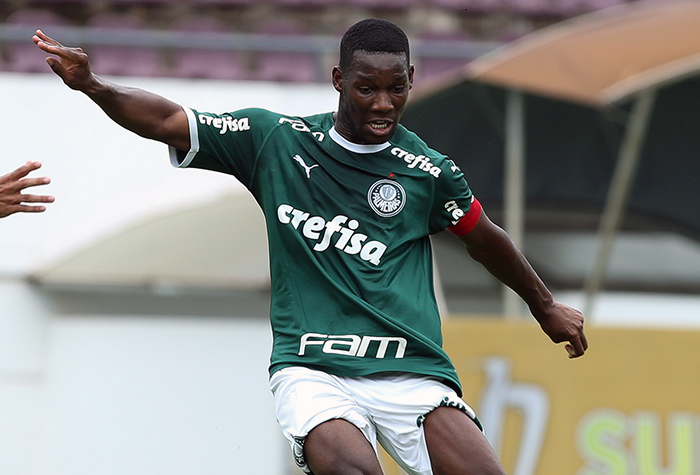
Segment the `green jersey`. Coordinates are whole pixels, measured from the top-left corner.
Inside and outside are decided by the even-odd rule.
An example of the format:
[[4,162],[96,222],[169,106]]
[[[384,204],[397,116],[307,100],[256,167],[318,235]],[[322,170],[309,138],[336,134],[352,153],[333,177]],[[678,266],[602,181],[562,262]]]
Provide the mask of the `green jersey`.
[[460,169],[451,160],[433,150],[411,132],[400,125],[390,142],[378,145],[356,145],[345,140],[335,131],[332,113],[300,118],[286,116],[259,109],[248,109],[219,115],[186,109],[190,123],[191,151],[170,151],[176,166],[201,168],[232,174],[248,188],[264,212],[268,234],[272,293],[271,316],[273,339],[270,373],[289,366],[303,366],[342,376],[356,377],[381,372],[409,372],[441,378],[461,393],[456,371],[442,347],[440,318],[433,288],[432,254],[429,236],[455,224],[469,209],[473,197]]

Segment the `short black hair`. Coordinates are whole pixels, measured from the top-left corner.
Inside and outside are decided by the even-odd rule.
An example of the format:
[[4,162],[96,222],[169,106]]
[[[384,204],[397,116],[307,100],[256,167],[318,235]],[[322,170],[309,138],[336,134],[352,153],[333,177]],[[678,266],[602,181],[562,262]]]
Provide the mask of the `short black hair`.
[[339,67],[342,72],[349,72],[355,52],[405,54],[407,65],[410,64],[410,55],[408,38],[400,27],[389,21],[377,18],[369,18],[357,22],[348,29],[342,38],[340,46],[340,56]]

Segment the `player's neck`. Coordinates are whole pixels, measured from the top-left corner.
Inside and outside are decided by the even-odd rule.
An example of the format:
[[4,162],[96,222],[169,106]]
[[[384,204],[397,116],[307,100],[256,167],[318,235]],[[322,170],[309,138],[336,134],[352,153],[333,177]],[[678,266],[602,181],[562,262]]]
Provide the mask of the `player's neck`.
[[379,152],[387,148],[391,145],[388,141],[381,144],[358,144],[348,140],[339,133],[335,126],[330,129],[329,134],[330,138],[336,143],[347,150],[357,153],[364,154]]

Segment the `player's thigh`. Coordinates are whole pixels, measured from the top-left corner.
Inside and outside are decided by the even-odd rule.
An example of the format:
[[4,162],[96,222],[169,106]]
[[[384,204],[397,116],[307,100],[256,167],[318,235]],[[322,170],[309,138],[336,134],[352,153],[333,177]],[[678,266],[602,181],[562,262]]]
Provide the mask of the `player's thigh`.
[[452,407],[438,407],[427,416],[424,423],[424,428],[428,450],[434,475],[506,475],[494,451],[485,436],[473,420],[460,410]]
[[382,471],[374,449],[363,433],[354,425],[344,419],[333,419],[320,424],[310,431],[304,443],[304,451],[306,462],[315,475],[329,475],[333,474],[352,475],[381,475]]

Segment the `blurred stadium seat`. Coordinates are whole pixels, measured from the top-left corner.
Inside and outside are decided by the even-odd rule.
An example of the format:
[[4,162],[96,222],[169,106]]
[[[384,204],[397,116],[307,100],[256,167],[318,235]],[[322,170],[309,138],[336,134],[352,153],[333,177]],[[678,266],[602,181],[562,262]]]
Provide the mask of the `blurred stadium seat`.
[[[331,53],[327,47],[329,31],[339,38],[356,19],[368,16],[400,15],[415,31],[424,25],[460,25],[484,43],[509,42],[529,32],[568,17],[621,4],[636,2],[636,0],[385,0],[381,2],[373,0],[13,0],[2,2],[10,34],[2,45],[0,70],[31,72],[48,72],[43,55],[31,42],[22,41],[23,32],[12,31],[12,24],[35,28],[44,24],[50,35],[52,25],[97,28],[98,37],[88,35],[81,45],[90,54],[95,70],[102,74],[224,79],[254,79],[278,81],[305,82],[319,80],[319,67],[327,66]],[[304,38],[298,51],[284,51],[285,41],[257,46],[268,51],[241,51],[199,48],[163,47],[158,35],[145,38],[145,44],[129,44],[129,31],[155,27],[160,24],[172,31],[225,32],[235,28],[235,32]],[[439,58],[434,55],[416,59],[420,77],[431,77],[464,64],[468,59]],[[116,45],[100,45],[99,28],[124,31],[109,34],[115,39]],[[324,35],[325,49],[319,53],[313,40],[313,35]],[[638,0],[663,2],[668,0]],[[200,15],[212,16],[208,20]],[[287,44],[294,46],[291,38]]]
[[575,15],[580,13],[582,11],[581,6],[581,0],[558,0],[553,3],[553,9],[556,15],[561,16]]
[[[29,36],[25,41],[19,42],[6,42],[5,47],[7,59],[6,69],[10,71],[21,72],[32,72],[49,73],[51,71],[45,61],[48,55],[42,51],[32,42]],[[58,14],[48,10],[34,9],[20,9],[13,12],[6,20],[6,24],[30,27],[33,29],[41,29],[46,33],[51,35],[51,26],[68,26],[69,22],[65,18]]]
[[504,0],[430,0],[430,4],[443,8],[459,12],[476,13],[488,13],[497,11],[503,8],[505,4]]
[[168,6],[177,3],[177,0],[107,0],[108,6],[113,5],[117,6],[120,5],[141,6],[145,5],[154,6]]
[[260,2],[258,0],[188,0],[196,6],[201,6],[205,7],[209,6],[214,7],[244,7],[253,5]]
[[[428,55],[420,56],[420,60],[416,67],[415,80],[419,82],[433,77],[438,76],[450,71],[461,68],[466,65],[468,61],[463,58],[458,58],[440,57]],[[417,39],[430,41],[459,44],[465,41],[469,40],[470,36],[464,32],[455,32],[451,33],[434,31],[426,31],[417,35]]]
[[346,0],[346,3],[356,7],[376,9],[387,10],[407,10],[419,4],[421,0],[386,0],[379,2],[375,0]]
[[[292,82],[314,82],[317,78],[317,66],[316,57],[313,53],[277,51],[260,51],[255,54],[255,68],[253,72],[253,78],[258,80]],[[296,22],[282,18],[264,20],[254,29],[254,33],[265,35],[281,35],[295,37],[308,36],[312,33]]]
[[[98,74],[111,75],[126,75],[152,77],[166,75],[160,57],[158,49],[154,47],[119,45],[86,45],[84,49],[88,52],[93,70]],[[110,12],[99,13],[88,19],[86,26],[101,30],[120,31],[128,36],[130,30],[139,30],[145,28],[145,23],[138,17],[134,15]]]
[[555,4],[559,0],[515,0],[510,3],[510,8],[515,12],[527,16],[553,16],[559,13]]
[[316,7],[323,7],[323,8],[336,6],[344,0],[269,0],[274,4],[285,7],[295,7],[299,8]]
[[583,7],[588,11],[592,11],[609,7],[620,5],[627,2],[624,0],[581,0]]
[[[95,3],[90,0],[33,0],[30,2],[33,8],[46,8],[68,6],[66,7],[83,6],[88,6],[92,3]],[[5,3],[10,3],[8,2],[2,2]]]
[[626,3],[626,0],[560,0],[553,3],[561,16],[570,16],[593,11]]
[[512,24],[505,27],[500,31],[496,39],[499,43],[507,43],[518,39],[534,31],[531,26],[523,23],[518,24]]
[[[194,49],[176,49],[172,55],[173,66],[171,72],[175,77],[239,80],[248,79],[248,73],[244,57],[241,52],[198,48]],[[170,29],[176,31],[202,33],[226,33],[228,30],[225,22],[213,16],[193,15],[184,15],[174,20],[170,25]]]

